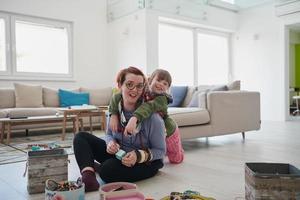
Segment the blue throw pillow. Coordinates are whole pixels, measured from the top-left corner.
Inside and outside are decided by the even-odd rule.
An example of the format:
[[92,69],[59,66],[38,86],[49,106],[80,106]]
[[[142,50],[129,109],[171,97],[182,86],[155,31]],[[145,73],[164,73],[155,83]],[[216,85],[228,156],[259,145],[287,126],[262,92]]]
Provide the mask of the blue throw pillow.
[[78,105],[89,104],[89,93],[79,93],[65,90],[59,89],[58,93],[60,105],[60,107],[65,107]]
[[170,88],[170,92],[173,98],[173,102],[167,106],[171,107],[180,107],[186,95],[188,87],[186,86],[173,86]]

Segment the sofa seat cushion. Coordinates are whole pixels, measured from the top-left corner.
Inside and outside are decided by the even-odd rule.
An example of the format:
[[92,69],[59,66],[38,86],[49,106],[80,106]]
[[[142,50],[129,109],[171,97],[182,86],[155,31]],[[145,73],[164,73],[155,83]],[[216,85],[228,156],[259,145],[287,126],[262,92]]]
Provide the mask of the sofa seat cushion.
[[7,113],[6,109],[0,109],[0,118],[6,118],[8,114]]
[[168,110],[169,116],[175,120],[179,127],[182,126],[188,126],[197,125],[206,124],[210,122],[210,117],[208,111],[205,109],[196,108],[192,107],[169,107]]
[[42,107],[44,108],[13,108],[3,109],[4,112],[7,112],[7,117],[22,117],[37,116],[41,116],[54,115],[58,112],[58,108],[52,108],[46,107],[48,108]]

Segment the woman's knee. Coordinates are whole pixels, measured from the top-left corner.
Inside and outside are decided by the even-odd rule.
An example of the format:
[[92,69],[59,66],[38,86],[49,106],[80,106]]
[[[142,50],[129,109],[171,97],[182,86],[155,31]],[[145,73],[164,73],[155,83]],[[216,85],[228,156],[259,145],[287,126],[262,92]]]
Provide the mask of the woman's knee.
[[118,173],[120,172],[120,168],[122,164],[121,163],[119,160],[112,158],[107,160],[101,164],[101,170],[99,174],[99,175],[103,181],[105,181],[107,183],[118,181],[117,179],[121,178]]
[[73,140],[73,144],[74,146],[78,144],[78,142],[82,141],[86,136],[86,134],[90,134],[86,132],[77,132],[79,133],[75,134],[75,136]]

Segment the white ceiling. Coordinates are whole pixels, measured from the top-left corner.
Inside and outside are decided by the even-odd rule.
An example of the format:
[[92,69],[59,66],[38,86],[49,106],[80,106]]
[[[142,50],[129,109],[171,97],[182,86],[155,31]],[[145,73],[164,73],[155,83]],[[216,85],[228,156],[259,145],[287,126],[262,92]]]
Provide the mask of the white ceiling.
[[[197,4],[209,4],[212,2],[231,2],[233,1],[234,3],[238,8],[239,9],[246,9],[252,7],[261,5],[267,3],[277,2],[281,2],[290,1],[290,0],[222,0],[224,1],[220,0],[176,0],[180,2],[187,1],[193,2]],[[122,1],[123,0],[107,0],[107,4],[110,5],[118,3]],[[131,1],[134,2],[134,0]],[[137,1],[139,0],[135,0]],[[144,0],[146,1],[148,0]],[[159,0],[161,1],[163,0]]]
[[236,0],[234,1],[237,6],[241,9],[244,9],[252,7],[261,5],[266,3],[275,2],[274,0]]

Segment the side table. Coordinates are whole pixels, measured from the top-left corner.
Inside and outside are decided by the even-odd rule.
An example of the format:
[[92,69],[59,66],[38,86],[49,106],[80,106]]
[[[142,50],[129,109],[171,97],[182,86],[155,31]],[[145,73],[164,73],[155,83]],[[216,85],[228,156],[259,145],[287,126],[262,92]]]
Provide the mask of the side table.
[[73,106],[65,108],[61,108],[58,110],[62,112],[64,117],[63,119],[63,123],[62,140],[66,139],[65,138],[66,130],[66,121],[68,117],[68,116],[73,115],[75,116],[75,131],[76,133],[79,132],[79,121],[81,126],[81,130],[83,127],[82,117],[89,117],[90,132],[93,133],[92,117],[97,116],[99,116],[101,119],[101,128],[106,129],[106,118],[105,114],[107,110],[107,106],[92,106],[88,105],[86,106]]
[[75,116],[71,115],[65,117],[62,115],[57,115],[59,116],[53,115],[49,115],[51,116],[35,116],[23,118],[16,119],[12,118],[1,118],[0,121],[1,125],[2,123],[1,136],[1,143],[3,143],[5,132],[7,132],[6,144],[9,144],[10,142],[11,130],[12,126],[19,125],[41,124],[54,123],[64,121],[66,125],[67,120],[68,121],[72,121],[73,123],[73,131],[75,134],[74,126],[75,128]]

